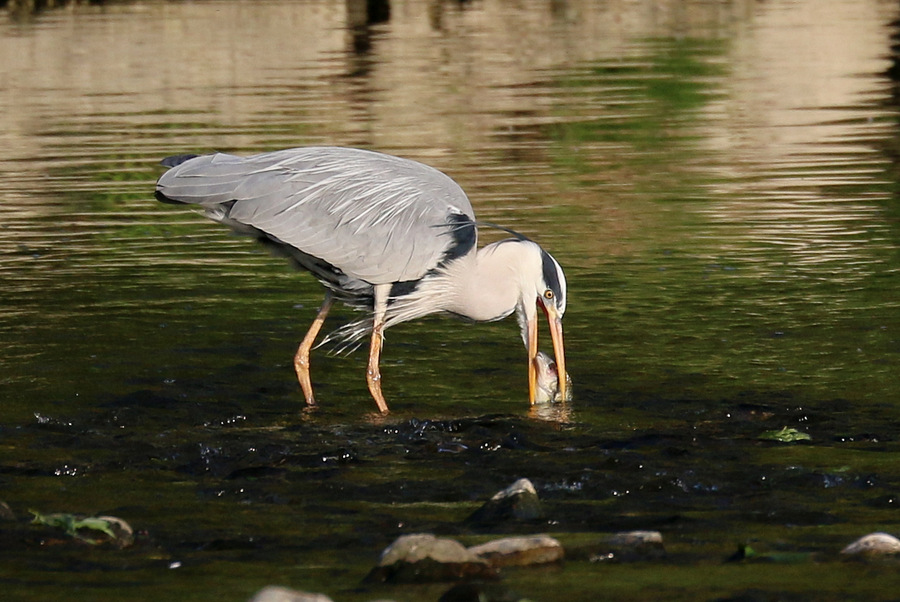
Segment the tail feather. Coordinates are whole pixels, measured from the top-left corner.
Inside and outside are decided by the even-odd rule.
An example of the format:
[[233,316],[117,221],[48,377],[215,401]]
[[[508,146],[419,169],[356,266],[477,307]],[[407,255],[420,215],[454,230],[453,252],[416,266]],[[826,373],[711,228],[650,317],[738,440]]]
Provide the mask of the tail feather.
[[330,352],[336,355],[343,355],[351,353],[357,349],[363,344],[364,340],[372,331],[374,322],[372,316],[368,316],[342,326],[328,334],[316,347],[321,347],[327,345],[333,346]]
[[[201,156],[196,154],[183,154],[179,155],[175,155],[164,158],[160,163],[164,167],[171,168],[175,167],[189,160]],[[185,204],[185,203],[169,197],[162,193],[158,187],[154,195],[158,201],[169,204]]]
[[163,159],[160,163],[162,165],[169,168],[174,167],[191,159],[201,156],[197,154],[182,154],[167,157]]
[[186,204],[181,201],[176,200],[168,197],[159,190],[156,190],[155,194],[155,198],[159,201],[163,203],[170,204]]

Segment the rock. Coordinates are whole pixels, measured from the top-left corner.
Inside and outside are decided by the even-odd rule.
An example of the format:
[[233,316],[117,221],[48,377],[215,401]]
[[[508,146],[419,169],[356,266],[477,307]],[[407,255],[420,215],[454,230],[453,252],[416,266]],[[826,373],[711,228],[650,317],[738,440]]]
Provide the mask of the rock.
[[470,552],[485,560],[492,566],[496,568],[507,566],[524,566],[557,562],[562,560],[564,556],[564,550],[560,543],[554,538],[544,535],[526,537],[513,537],[494,540],[469,548]]
[[303,592],[279,586],[267,586],[255,594],[248,602],[332,602],[331,598],[322,594]]
[[663,540],[661,533],[657,531],[632,531],[617,533],[611,536],[608,540],[610,544],[622,546],[639,546],[644,545],[657,546],[662,546]]
[[429,558],[441,563],[454,562],[468,562],[472,556],[463,545],[453,539],[439,538],[429,534],[402,535],[384,551],[379,564],[383,566],[394,564],[401,561],[413,563]]
[[531,521],[543,518],[544,514],[536,491],[532,483],[523,477],[504,490],[497,493],[487,502],[466,519],[467,523],[477,525],[490,525],[510,520]]
[[495,578],[498,574],[488,563],[468,550],[461,544],[454,540],[436,537],[430,534],[402,535],[383,551],[378,566],[372,569],[366,579],[368,581],[400,583],[446,581],[481,578]]
[[880,532],[876,532],[864,536],[858,539],[841,550],[841,554],[856,556],[883,556],[900,554],[900,539],[886,533]]
[[655,560],[665,557],[665,551],[662,534],[656,531],[630,531],[612,534],[594,541],[567,546],[566,553],[568,558],[580,560],[588,560],[592,562],[630,562],[650,560]]

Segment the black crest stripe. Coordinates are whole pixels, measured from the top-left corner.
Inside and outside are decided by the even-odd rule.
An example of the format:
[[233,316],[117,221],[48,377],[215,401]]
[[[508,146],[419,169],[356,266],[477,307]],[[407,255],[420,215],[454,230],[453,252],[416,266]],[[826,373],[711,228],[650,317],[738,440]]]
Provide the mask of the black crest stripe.
[[548,287],[556,296],[562,302],[562,293],[556,261],[545,251],[541,250],[543,276],[544,280]]

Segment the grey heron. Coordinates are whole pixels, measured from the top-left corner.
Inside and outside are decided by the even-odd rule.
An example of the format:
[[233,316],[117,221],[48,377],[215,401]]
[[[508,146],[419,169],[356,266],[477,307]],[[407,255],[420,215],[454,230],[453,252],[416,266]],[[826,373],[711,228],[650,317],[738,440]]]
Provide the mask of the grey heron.
[[[207,217],[273,246],[318,279],[326,288],[325,299],[294,357],[295,370],[308,406],[316,405],[309,370],[310,351],[335,300],[370,310],[371,314],[338,330],[336,336],[356,342],[371,333],[366,385],[382,414],[389,410],[382,393],[379,363],[385,328],[434,313],[447,313],[474,321],[496,321],[516,312],[527,354],[530,404],[535,404],[538,375],[538,310],[543,310],[548,320],[558,374],[566,376],[562,322],[566,306],[566,281],[559,263],[536,243],[509,230],[513,237],[477,248],[477,226],[472,206],[462,188],[446,174],[419,162],[366,150],[336,147],[302,147],[243,157],[225,154],[168,156],[161,164],[169,168],[157,181],[156,198],[163,202],[200,205]],[[560,398],[566,399],[566,378],[559,378]]]

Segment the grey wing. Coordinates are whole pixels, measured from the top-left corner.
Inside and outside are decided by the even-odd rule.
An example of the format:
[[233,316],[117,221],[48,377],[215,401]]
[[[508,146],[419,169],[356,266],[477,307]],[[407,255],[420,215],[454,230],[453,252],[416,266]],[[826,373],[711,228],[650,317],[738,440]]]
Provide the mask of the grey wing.
[[209,217],[237,228],[248,225],[275,240],[329,263],[350,277],[377,284],[417,280],[442,262],[470,251],[475,245],[474,213],[466,194],[452,179],[437,170],[417,162],[365,150],[331,147],[308,147],[267,153],[245,158],[222,154],[188,158],[159,177],[157,193],[167,200],[204,206]]

